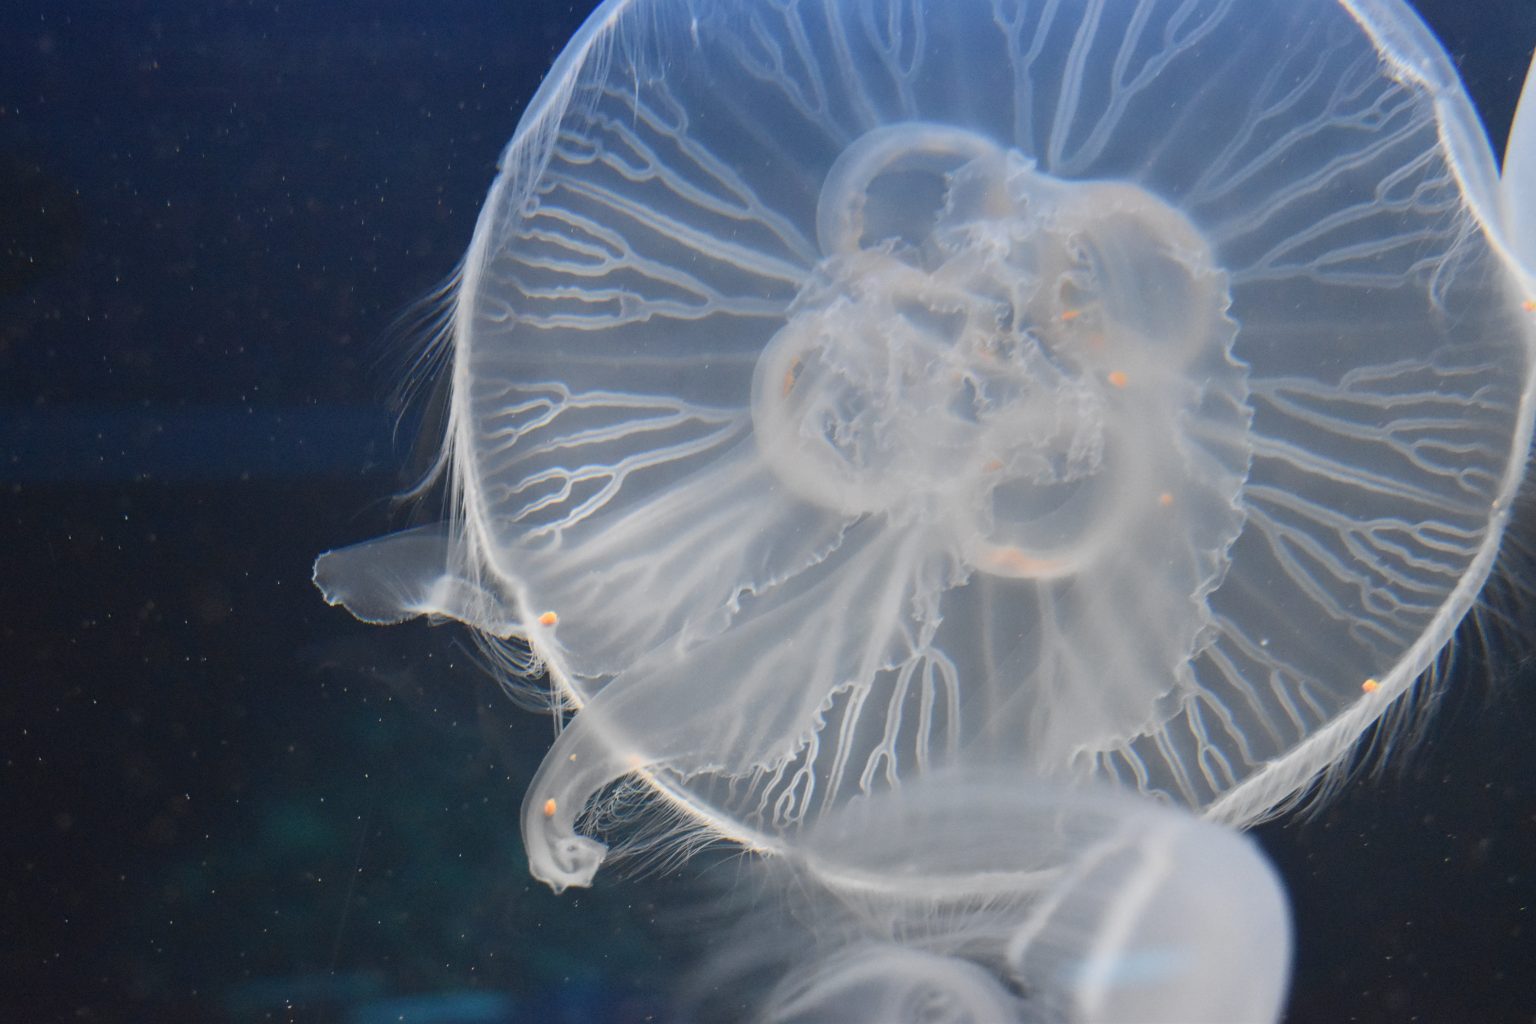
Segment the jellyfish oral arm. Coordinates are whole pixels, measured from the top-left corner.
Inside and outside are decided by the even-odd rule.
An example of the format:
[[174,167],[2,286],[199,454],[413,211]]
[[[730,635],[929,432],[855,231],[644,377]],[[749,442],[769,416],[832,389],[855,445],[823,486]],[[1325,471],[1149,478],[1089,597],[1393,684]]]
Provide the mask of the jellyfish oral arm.
[[606,844],[576,834],[576,823],[590,796],[634,767],[600,730],[593,716],[583,713],[571,721],[562,733],[560,743],[544,761],[526,793],[522,809],[522,829],[531,873],[558,894],[568,887],[588,887],[607,854]]
[[329,605],[342,605],[359,620],[374,624],[396,624],[418,616],[451,618],[471,625],[491,635],[504,638],[523,631],[512,606],[487,587],[454,569],[458,548],[448,527],[441,524],[390,534],[377,539],[324,553],[315,561],[313,580]]

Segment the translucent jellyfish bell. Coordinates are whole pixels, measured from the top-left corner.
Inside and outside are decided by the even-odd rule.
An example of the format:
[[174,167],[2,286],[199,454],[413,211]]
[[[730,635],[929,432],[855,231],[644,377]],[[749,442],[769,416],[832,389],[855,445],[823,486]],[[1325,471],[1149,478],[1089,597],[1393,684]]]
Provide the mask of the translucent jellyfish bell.
[[1018,778],[936,774],[905,788],[842,806],[805,830],[793,855],[744,862],[743,868],[770,897],[711,945],[714,960],[694,980],[684,1019],[748,1019],[777,1022],[1073,1022],[1077,1024],[1258,1024],[1278,1020],[1287,987],[1291,946],[1290,914],[1277,876],[1251,839],[1183,812],[1108,789],[1075,789]]
[[1241,826],[1273,813],[1338,763],[1431,664],[1477,596],[1493,560],[1531,438],[1531,324],[1497,176],[1481,129],[1444,53],[1399,0],[1164,2],[610,0],[595,12],[555,65],[504,154],[452,299],[451,521],[322,556],[315,578],[329,600],[372,622],[447,615],[508,643],[508,664],[545,669],[572,717],[526,796],[523,824],[534,874],[556,887],[589,882],[606,849],[575,826],[594,794],[633,772],[708,830],[772,850],[792,846],[801,829],[859,796],[897,790],[941,769],[1111,781]]

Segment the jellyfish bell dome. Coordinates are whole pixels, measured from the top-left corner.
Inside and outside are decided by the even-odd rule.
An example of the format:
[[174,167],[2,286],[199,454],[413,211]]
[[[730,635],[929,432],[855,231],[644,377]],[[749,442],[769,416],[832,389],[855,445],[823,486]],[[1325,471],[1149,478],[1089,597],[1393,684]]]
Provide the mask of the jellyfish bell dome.
[[640,776],[686,820],[765,850],[791,850],[805,829],[849,804],[945,771],[1012,771],[1034,779],[1109,782],[1241,827],[1277,812],[1337,765],[1436,659],[1487,579],[1530,443],[1533,327],[1517,210],[1448,58],[1400,0],[1109,0],[1070,2],[839,0],[608,0],[559,57],[503,155],[452,298],[449,521],[321,556],[315,579],[328,599],[375,623],[422,615],[455,618],[508,645],[506,663],[548,678],[572,712],[526,797],[523,823],[533,873],[556,888],[590,883],[606,849],[576,826],[594,796],[624,776]]

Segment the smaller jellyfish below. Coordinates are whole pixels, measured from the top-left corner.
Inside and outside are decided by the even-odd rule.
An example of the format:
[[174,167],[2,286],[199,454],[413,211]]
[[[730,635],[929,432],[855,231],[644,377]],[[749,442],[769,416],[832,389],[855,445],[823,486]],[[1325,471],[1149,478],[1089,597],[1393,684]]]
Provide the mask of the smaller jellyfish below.
[[1056,1022],[1126,1024],[1277,1021],[1283,1005],[1291,957],[1290,911],[1278,877],[1252,839],[1172,808],[1120,792],[983,776],[936,776],[905,792],[847,806],[809,831],[797,856],[751,863],[760,905],[748,911],[692,985],[687,1014],[705,1020],[718,1016],[776,1022]]

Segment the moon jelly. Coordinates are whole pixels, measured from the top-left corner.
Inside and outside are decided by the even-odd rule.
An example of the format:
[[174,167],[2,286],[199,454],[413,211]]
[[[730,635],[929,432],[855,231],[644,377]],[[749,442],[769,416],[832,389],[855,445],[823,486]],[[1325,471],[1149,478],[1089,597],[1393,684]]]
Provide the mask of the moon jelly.
[[[459,619],[503,647],[503,665],[547,678],[569,719],[528,792],[522,822],[533,873],[555,888],[589,884],[607,849],[577,826],[595,794],[632,775],[702,828],[770,852],[789,853],[864,799],[891,806],[930,777],[1007,777],[1116,786],[1240,828],[1279,811],[1345,760],[1361,735],[1403,699],[1450,639],[1490,573],[1533,429],[1531,279],[1512,253],[1531,253],[1529,189],[1498,176],[1483,132],[1445,54],[1400,0],[615,0],[599,7],[557,61],[506,149],[451,297],[451,411],[444,452],[453,513],[447,522],[323,555],[315,579],[328,600],[373,623],[424,615]],[[1534,150],[1528,110],[1511,146],[1511,175]]]

